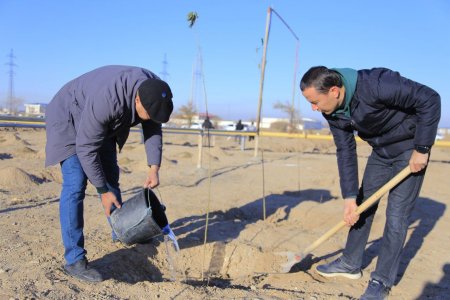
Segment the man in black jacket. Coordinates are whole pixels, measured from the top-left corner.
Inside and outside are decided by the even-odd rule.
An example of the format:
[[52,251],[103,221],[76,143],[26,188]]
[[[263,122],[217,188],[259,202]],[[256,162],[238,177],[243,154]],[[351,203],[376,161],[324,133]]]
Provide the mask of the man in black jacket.
[[[440,96],[431,88],[403,77],[399,73],[383,68],[375,68],[370,70],[332,69],[320,66],[312,68],[306,72],[301,81],[300,86],[302,93],[311,104],[313,110],[321,112],[329,124],[337,149],[337,157],[341,190],[344,201],[344,220],[350,228],[346,245],[342,256],[330,263],[318,266],[316,271],[324,277],[342,276],[353,279],[360,278],[364,250],[367,242],[377,205],[375,205],[359,216],[355,212],[357,207],[404,168],[409,164],[412,174],[390,191],[388,199],[385,227],[376,268],[372,274],[368,287],[361,299],[385,299],[396,278],[411,213],[420,191],[429,158],[429,153],[434,142],[440,117]],[[366,165],[361,187],[359,187],[355,132],[372,146],[373,150]]]

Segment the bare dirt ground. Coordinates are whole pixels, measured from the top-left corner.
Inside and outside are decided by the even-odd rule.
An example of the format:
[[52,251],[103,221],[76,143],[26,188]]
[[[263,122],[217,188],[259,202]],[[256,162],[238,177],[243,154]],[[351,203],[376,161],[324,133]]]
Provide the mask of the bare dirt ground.
[[[330,299],[356,299],[362,294],[376,263],[379,244],[385,221],[385,198],[380,205],[366,250],[363,278],[356,280],[323,278],[314,272],[316,264],[330,261],[340,255],[346,239],[346,230],[341,231],[316,249],[313,257],[287,274],[279,273],[283,257],[276,254],[285,251],[301,251],[342,219],[342,206],[333,141],[278,138],[261,138],[264,160],[253,158],[253,142],[247,142],[244,152],[233,138],[217,137],[213,148],[204,148],[202,168],[197,168],[197,136],[165,134],[163,164],[160,174],[161,184],[156,193],[167,207],[167,215],[182,250],[176,254],[170,251],[171,265],[162,236],[158,237],[148,244],[128,247],[111,241],[110,230],[94,188],[89,185],[85,202],[85,237],[89,260],[108,279],[98,284],[89,284],[70,278],[62,272],[63,256],[58,211],[61,177],[58,167],[44,169],[45,132],[41,129],[0,129],[0,299]],[[449,199],[450,149],[434,147],[421,195],[413,213],[397,282],[391,293],[391,299],[450,299],[450,214],[447,209]],[[140,191],[146,173],[145,156],[139,134],[133,132],[118,159],[121,170],[121,185],[124,201]],[[366,143],[359,143],[358,148],[361,175],[370,150]],[[209,224],[205,243],[205,217],[209,206]]]

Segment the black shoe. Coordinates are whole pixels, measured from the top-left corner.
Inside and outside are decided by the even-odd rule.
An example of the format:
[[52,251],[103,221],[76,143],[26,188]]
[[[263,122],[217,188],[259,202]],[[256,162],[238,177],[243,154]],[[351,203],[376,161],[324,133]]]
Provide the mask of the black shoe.
[[325,277],[331,277],[340,276],[345,277],[351,279],[359,279],[362,275],[360,268],[352,268],[348,266],[342,262],[341,258],[337,258],[337,259],[327,264],[320,265],[316,267],[316,269],[317,273]]
[[103,281],[103,278],[101,274],[95,269],[90,267],[86,258],[84,258],[70,265],[66,264],[63,268],[66,274],[67,274],[78,279],[89,282],[99,282]]
[[365,292],[361,297],[360,300],[383,300],[388,299],[389,291],[390,293],[390,288],[386,286],[381,282],[377,280],[373,279],[371,280],[370,280],[367,288]]

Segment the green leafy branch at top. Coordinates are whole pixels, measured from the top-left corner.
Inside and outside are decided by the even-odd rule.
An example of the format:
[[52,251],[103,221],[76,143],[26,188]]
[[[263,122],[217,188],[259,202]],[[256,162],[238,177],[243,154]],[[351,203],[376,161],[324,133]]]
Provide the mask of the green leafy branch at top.
[[193,11],[194,12],[189,12],[187,16],[187,20],[189,23],[189,27],[192,28],[198,18],[198,16],[197,12]]

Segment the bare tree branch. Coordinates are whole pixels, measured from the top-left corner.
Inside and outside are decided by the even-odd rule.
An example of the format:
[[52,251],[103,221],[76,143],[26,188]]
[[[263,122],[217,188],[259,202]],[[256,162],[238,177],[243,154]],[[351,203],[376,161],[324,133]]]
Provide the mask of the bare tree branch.
[[274,109],[276,109],[280,110],[288,115],[289,121],[289,125],[288,130],[289,132],[293,132],[297,131],[297,125],[299,121],[299,115],[298,110],[296,110],[294,105],[289,103],[290,102],[282,103],[281,101],[277,101],[273,106]]

